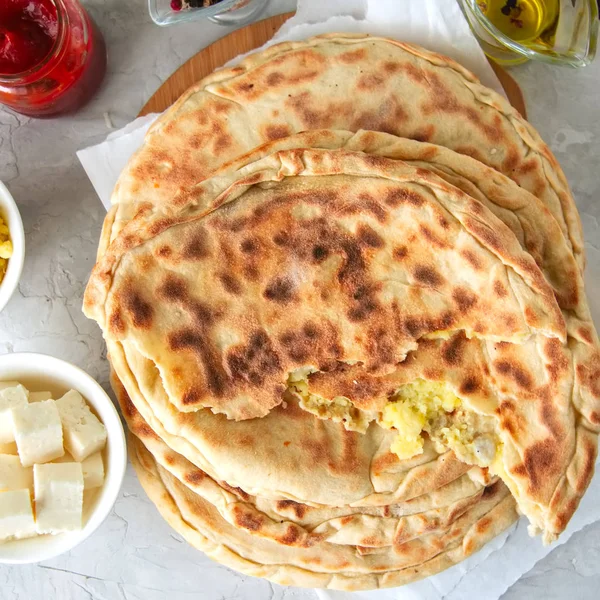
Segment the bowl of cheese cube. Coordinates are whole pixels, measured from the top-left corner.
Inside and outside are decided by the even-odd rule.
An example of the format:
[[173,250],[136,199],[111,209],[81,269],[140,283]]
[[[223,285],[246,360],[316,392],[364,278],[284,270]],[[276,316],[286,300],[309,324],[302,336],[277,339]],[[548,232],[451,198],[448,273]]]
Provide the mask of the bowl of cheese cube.
[[25,252],[25,240],[23,224],[17,205],[12,196],[4,184],[0,180],[0,312],[12,296],[18,285],[24,264]]
[[125,437],[120,417],[110,398],[95,380],[76,366],[46,355],[27,353],[17,353],[0,356],[0,563],[24,564],[47,560],[72,549],[95,531],[109,514],[119,494],[127,462]]

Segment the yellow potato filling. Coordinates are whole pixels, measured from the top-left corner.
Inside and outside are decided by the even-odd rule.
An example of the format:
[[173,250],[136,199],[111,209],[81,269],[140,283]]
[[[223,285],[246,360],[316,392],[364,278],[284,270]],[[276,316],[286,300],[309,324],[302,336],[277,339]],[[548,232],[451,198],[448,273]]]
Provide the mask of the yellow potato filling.
[[424,442],[423,432],[427,432],[439,451],[448,448],[454,451],[458,458],[468,463],[482,466],[489,466],[496,456],[498,445],[493,429],[493,423],[490,418],[464,409],[462,401],[446,383],[428,381],[418,379],[409,384],[403,385],[384,408],[379,423],[383,427],[396,430],[398,435],[391,445],[391,450],[401,459],[407,459],[422,453]]
[[381,413],[357,409],[349,398],[342,396],[327,399],[310,391],[308,377],[315,369],[307,367],[293,372],[288,379],[288,389],[298,397],[301,408],[320,418],[343,423],[346,429],[364,433],[371,422],[377,420],[380,426],[398,432],[389,449],[401,459],[409,459],[423,452],[426,434],[433,442],[436,449],[440,453],[450,449],[464,462],[484,467],[490,466],[496,457],[499,445],[492,418],[466,409],[462,401],[448,384],[419,379],[401,386],[391,397]]
[[5,275],[8,263],[8,259],[12,256],[13,252],[12,242],[10,240],[8,226],[0,215],[0,282],[2,281]]

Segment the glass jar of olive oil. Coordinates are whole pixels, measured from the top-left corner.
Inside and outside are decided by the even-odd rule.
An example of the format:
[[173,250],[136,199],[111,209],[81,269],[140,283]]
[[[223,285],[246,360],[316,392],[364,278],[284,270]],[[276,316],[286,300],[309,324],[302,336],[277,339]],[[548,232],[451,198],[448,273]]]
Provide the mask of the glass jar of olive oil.
[[589,64],[595,55],[598,33],[598,9],[596,0],[459,0],[464,12],[485,53],[496,62],[503,64],[517,64],[528,59],[535,59],[557,64],[562,64],[579,67]]

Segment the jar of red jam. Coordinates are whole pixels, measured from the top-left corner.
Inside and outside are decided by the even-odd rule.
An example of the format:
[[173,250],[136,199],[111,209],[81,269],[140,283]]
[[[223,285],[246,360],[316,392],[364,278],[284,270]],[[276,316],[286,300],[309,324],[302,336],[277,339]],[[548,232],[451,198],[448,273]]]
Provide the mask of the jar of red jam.
[[77,0],[0,0],[0,103],[20,113],[35,117],[47,117],[74,111],[90,99],[102,82],[106,69],[106,50],[103,37],[92,20]]

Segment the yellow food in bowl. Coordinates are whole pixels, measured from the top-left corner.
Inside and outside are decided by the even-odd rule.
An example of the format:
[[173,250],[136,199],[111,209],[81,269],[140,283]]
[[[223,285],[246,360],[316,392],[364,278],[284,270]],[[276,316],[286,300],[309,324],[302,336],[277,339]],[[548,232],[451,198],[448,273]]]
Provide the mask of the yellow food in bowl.
[[8,265],[8,259],[13,255],[13,247],[9,235],[9,228],[4,220],[0,215],[0,283],[3,279]]

